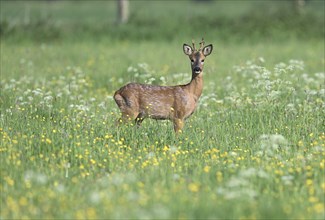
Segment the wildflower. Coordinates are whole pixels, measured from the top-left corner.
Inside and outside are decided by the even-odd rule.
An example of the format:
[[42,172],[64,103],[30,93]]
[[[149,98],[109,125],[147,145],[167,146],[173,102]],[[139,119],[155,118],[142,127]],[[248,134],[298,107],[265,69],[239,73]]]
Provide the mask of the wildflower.
[[317,198],[313,196],[312,196],[310,197],[309,197],[308,201],[311,203],[315,203],[319,201],[318,198]]
[[51,144],[52,143],[51,139],[47,138],[46,138],[45,142],[48,144]]
[[293,182],[294,177],[290,175],[286,175],[288,176],[282,176],[281,179],[283,181],[285,185],[292,185],[292,180]]
[[210,166],[205,166],[203,169],[203,170],[205,173],[209,173],[209,172],[211,168]]
[[100,193],[96,192],[92,192],[90,195],[90,198],[89,198],[92,203],[98,204],[100,202],[101,198]]
[[264,134],[260,136],[261,146],[261,148],[268,152],[268,153],[272,153],[273,150],[276,150],[280,148],[281,147],[285,147],[285,149],[288,145],[288,143],[285,137],[279,134],[275,134],[269,135]]
[[314,211],[317,213],[324,213],[325,211],[325,207],[324,209],[325,205],[324,203],[316,203],[314,206]]
[[172,146],[169,148],[169,152],[172,154],[176,153],[178,149],[176,148],[178,147]]
[[312,186],[313,184],[313,180],[311,179],[307,179],[306,182],[307,187],[308,186]]
[[218,182],[222,182],[223,178],[223,176],[222,172],[218,171],[216,174],[216,177]]
[[13,186],[15,182],[13,179],[8,176],[7,176],[4,178],[7,183],[9,186]]
[[49,102],[53,100],[53,97],[49,95],[47,96],[45,96],[44,99],[46,102]]
[[19,199],[19,203],[21,206],[25,206],[29,203],[28,202],[26,198],[26,196],[25,198],[24,196]]
[[199,191],[199,185],[194,183],[190,183],[188,186],[188,190],[195,193]]

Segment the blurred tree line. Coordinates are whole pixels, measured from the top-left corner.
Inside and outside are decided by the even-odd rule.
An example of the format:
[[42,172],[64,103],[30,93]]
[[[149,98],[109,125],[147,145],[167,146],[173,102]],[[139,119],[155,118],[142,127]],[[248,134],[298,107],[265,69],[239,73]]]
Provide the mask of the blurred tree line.
[[[117,17],[117,21],[119,24],[123,24],[128,22],[129,18],[129,0],[115,0],[117,3],[117,12],[118,10]],[[290,0],[288,1],[292,1],[293,9],[300,13],[303,9],[306,3],[306,0]],[[210,2],[214,0],[191,0],[200,3]],[[44,0],[50,2],[56,1],[60,1],[58,0]],[[217,0],[216,0],[214,1],[219,1]]]
[[9,1],[1,0],[0,15],[0,38],[18,40],[25,39],[36,40],[85,39],[107,38],[114,39],[145,40],[156,39],[169,40],[186,36],[194,37],[198,34],[203,34],[207,37],[219,38],[225,40],[240,40],[273,39],[283,40],[291,37],[304,39],[311,38],[324,39],[324,0],[299,0],[273,1],[267,0],[241,1],[205,0],[155,1],[138,0],[90,1],[78,0],[74,1],[54,0],[32,1]]

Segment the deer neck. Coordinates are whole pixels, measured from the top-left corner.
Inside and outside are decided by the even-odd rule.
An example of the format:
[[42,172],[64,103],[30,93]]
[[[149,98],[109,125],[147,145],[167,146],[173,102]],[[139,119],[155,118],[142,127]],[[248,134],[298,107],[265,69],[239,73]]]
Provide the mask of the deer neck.
[[193,73],[192,74],[192,78],[189,84],[187,84],[187,89],[192,96],[193,94],[193,98],[195,99],[196,102],[198,100],[202,93],[203,87],[203,80],[202,73],[201,73],[197,75]]

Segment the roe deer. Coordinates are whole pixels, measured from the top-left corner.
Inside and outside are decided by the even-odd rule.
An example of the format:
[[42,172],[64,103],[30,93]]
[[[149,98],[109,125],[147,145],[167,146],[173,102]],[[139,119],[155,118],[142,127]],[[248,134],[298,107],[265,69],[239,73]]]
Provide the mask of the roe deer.
[[136,124],[140,125],[145,118],[162,119],[167,119],[172,121],[174,125],[174,129],[176,133],[181,132],[184,124],[184,120],[190,116],[195,111],[198,100],[201,95],[203,87],[203,80],[202,76],[205,57],[211,54],[213,48],[212,44],[204,47],[204,40],[202,39],[198,51],[195,47],[194,41],[192,41],[193,47],[183,43],[183,51],[189,58],[191,62],[192,78],[189,84],[172,86],[163,86],[153,85],[134,83],[130,83],[122,87],[114,93],[114,98],[122,114],[120,121],[135,120]]

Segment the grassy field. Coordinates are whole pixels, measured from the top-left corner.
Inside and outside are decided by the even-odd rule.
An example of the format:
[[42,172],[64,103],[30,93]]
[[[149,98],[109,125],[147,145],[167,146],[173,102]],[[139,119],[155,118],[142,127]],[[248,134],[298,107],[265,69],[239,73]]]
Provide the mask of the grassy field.
[[[253,35],[246,36],[245,26],[234,38],[230,29],[213,30],[213,14],[201,15],[205,11],[221,10],[219,16],[228,21],[243,16],[256,7],[267,7],[250,3],[243,7],[234,8],[224,2],[222,7],[215,7],[217,3],[203,5],[180,1],[174,4],[151,3],[151,10],[145,11],[142,6],[143,2],[132,3],[131,8],[145,14],[140,18],[138,13],[132,12],[133,21],[123,27],[119,26],[115,34],[105,31],[96,32],[105,24],[98,16],[105,13],[101,4],[88,9],[90,2],[81,2],[79,8],[70,2],[59,2],[44,3],[1,2],[1,110],[0,125],[1,143],[0,147],[1,173],[0,179],[1,205],[0,219],[98,219],[102,218],[167,219],[181,218],[192,219],[218,218],[237,219],[287,218],[294,219],[323,219],[325,214],[324,206],[325,184],[325,155],[324,102],[325,98],[324,39],[309,27],[310,35],[299,36],[300,31],[296,27],[278,35],[279,29],[273,29],[268,38],[260,27]],[[186,83],[190,80],[190,62],[182,51],[182,43],[190,43],[193,37],[199,42],[202,33],[191,34],[192,30],[178,26],[168,18],[161,24],[168,29],[157,34],[149,28],[146,18],[156,16],[152,24],[167,13],[151,13],[163,5],[178,19],[188,19],[187,12],[193,11],[193,19],[204,15],[211,21],[204,29],[206,42],[215,45],[212,54],[206,59],[204,77],[205,83],[198,109],[186,122],[184,132],[176,137],[169,121],[145,120],[139,129],[131,124],[117,127],[115,123],[120,114],[112,96],[115,90],[129,81],[167,85]],[[34,26],[52,13],[52,21],[58,21],[58,11],[61,19],[54,34],[44,31],[54,23],[46,22],[38,27]],[[317,6],[321,3],[311,1],[304,14],[315,9],[315,20],[324,16]],[[30,12],[30,23],[23,25],[26,6]],[[179,35],[170,38],[172,27],[179,28]],[[115,13],[112,8],[112,14],[108,23],[113,26]],[[134,33],[120,39],[124,30]],[[114,2],[106,2],[104,8],[109,8]],[[267,1],[276,13],[277,6]],[[134,29],[143,21],[141,31]],[[73,30],[78,33],[78,37],[72,35]]]

